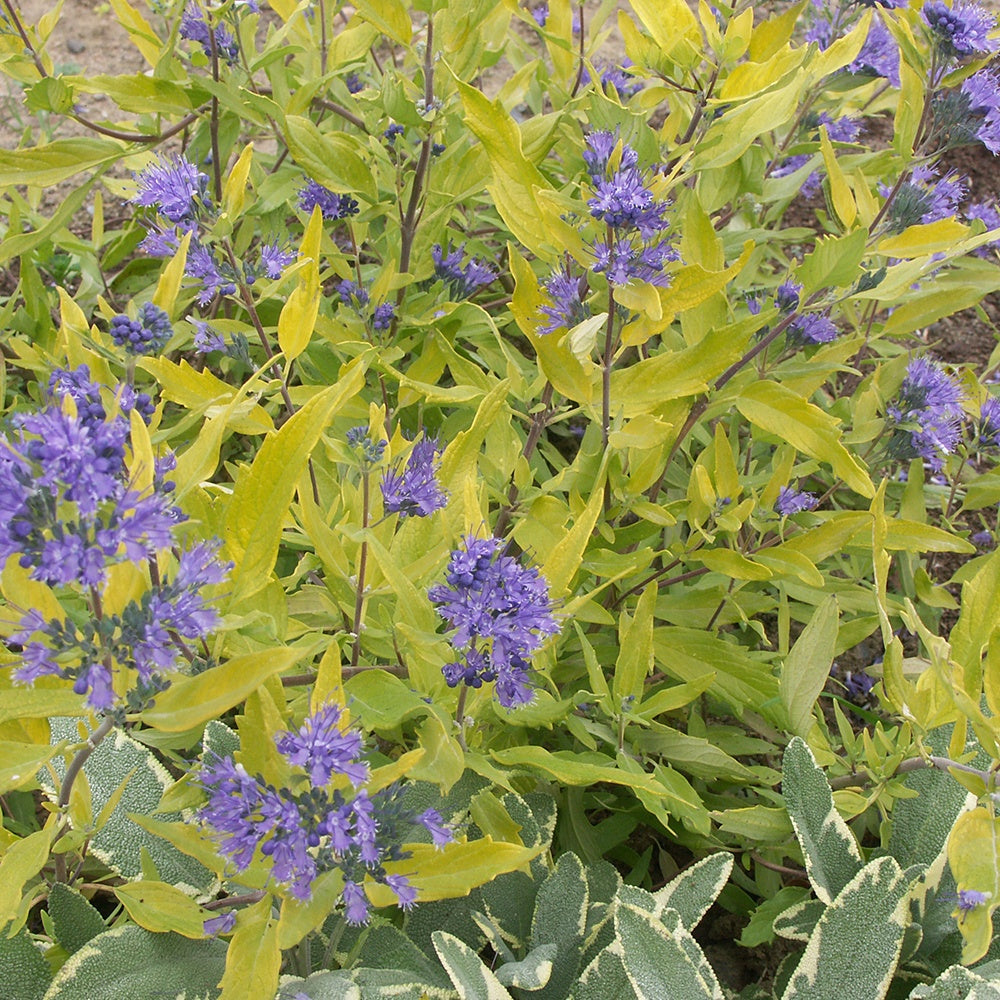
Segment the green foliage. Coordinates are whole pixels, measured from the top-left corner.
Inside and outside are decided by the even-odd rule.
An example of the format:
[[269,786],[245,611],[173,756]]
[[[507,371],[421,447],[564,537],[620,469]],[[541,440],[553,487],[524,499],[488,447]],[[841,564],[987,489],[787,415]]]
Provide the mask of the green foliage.
[[[111,4],[108,11],[142,59],[142,72],[83,74],[52,65],[59,6],[31,26],[9,8],[0,70],[31,116],[0,155],[1,403],[11,441],[24,414],[49,400],[51,373],[86,368],[109,415],[134,391],[149,395],[150,412],[129,417],[128,482],[145,497],[173,452],[179,548],[216,538],[229,577],[206,591],[221,620],[202,644],[161,635],[180,667],[150,686],[131,664],[116,673],[111,709],[92,713],[77,681],[81,658],[121,642],[119,617],[171,575],[178,552],[133,561],[124,544],[101,583],[46,584],[13,549],[0,571],[4,649],[0,662],[0,965],[26,997],[219,996],[570,998],[723,997],[694,931],[713,905],[745,918],[742,943],[802,942],[760,997],[990,996],[1000,889],[996,776],[1000,750],[1000,555],[996,552],[1000,438],[985,416],[999,354],[939,370],[957,396],[945,420],[915,405],[909,368],[939,336],[936,324],[1000,289],[994,234],[955,198],[939,211],[921,170],[939,169],[972,126],[945,120],[960,84],[988,60],[953,60],[915,7],[842,6],[826,47],[802,39],[816,12],[635,0],[628,11],[555,0],[542,27],[518,4],[441,0],[185,5],[220,31],[207,48],[181,28],[182,3]],[[410,879],[419,905],[400,917],[386,883],[363,876],[374,917],[363,931],[344,921],[342,857],[328,851],[307,899],[291,893],[258,843],[236,868],[200,819],[202,768],[221,755],[273,790],[302,789],[275,740],[333,701],[370,743],[373,794],[401,780],[406,808],[439,810],[456,842],[408,844],[383,873]],[[504,676],[469,686],[443,669],[471,654],[428,596],[467,537],[500,539],[508,556],[538,566],[561,626],[524,659],[530,705],[501,705]],[[439,510],[391,509],[383,479],[432,438]],[[180,150],[199,178],[184,219],[135,202],[150,170]],[[153,302],[172,325],[163,350],[136,358],[108,330]],[[608,176],[633,155],[645,216],[630,228],[606,212]],[[901,53],[897,87],[861,58],[870,30],[884,30]],[[81,649],[38,660],[53,622],[81,630]],[[620,84],[603,61],[613,31],[631,64]],[[211,939],[204,922],[227,913],[237,922]],[[308,179],[342,200],[310,205]],[[380,453],[373,459],[346,440],[354,428]],[[596,134],[609,143],[608,166],[594,166]],[[483,284],[454,272],[474,258]],[[474,656],[503,644],[476,633]],[[101,98],[101,122],[87,118],[88,98]]]

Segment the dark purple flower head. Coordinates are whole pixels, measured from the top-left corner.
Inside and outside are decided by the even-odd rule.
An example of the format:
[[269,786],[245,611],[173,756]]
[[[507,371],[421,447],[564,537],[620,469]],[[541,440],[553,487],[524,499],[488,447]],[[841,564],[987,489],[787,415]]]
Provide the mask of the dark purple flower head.
[[967,913],[981,906],[987,905],[989,901],[989,894],[975,890],[964,889],[958,891],[958,898],[957,907],[962,913]]
[[1000,399],[990,396],[982,404],[978,429],[978,443],[980,448],[1000,448]]
[[[873,17],[870,25],[868,34],[859,54],[846,68],[847,73],[859,75],[871,75],[883,77],[896,87],[900,86],[899,65],[899,50],[894,38],[879,17]],[[814,5],[819,11],[818,18],[805,34],[806,41],[817,43],[821,49],[827,49],[839,36],[840,32],[834,33],[834,20],[838,13],[837,8],[828,6],[814,0]],[[896,1],[865,5],[888,7],[905,6],[905,2]]]
[[839,331],[835,324],[825,315],[818,313],[809,313],[797,317],[787,328],[786,335],[789,344],[793,346],[805,344],[819,344],[832,342],[839,335]]
[[[212,37],[207,24],[198,11],[196,6],[189,6],[184,9],[181,20],[179,33],[182,38],[194,41],[200,44],[205,54],[211,57],[212,51]],[[239,52],[238,44],[229,30],[224,25],[220,24],[215,27],[214,38],[217,55],[231,64],[235,62]]]
[[[956,103],[952,115],[946,116],[955,120],[946,122],[952,132],[958,132],[959,139],[978,140],[995,155],[1000,153],[1000,78],[992,69],[983,69],[973,74],[963,81],[959,93],[961,100]],[[944,107],[949,108],[951,104],[946,102]]]
[[237,916],[235,910],[230,910],[219,915],[205,920],[203,924],[203,931],[206,936],[211,937],[216,937],[221,934],[229,933],[234,930],[236,923]]
[[228,263],[219,261],[211,248],[196,240],[191,240],[185,264],[185,274],[201,284],[197,297],[198,304],[204,306],[211,302],[218,295],[233,295],[236,291],[236,285]]
[[[367,923],[370,910],[362,883],[369,878],[390,888],[404,910],[414,906],[417,893],[405,877],[389,873],[384,864],[407,857],[400,845],[416,825],[430,832],[435,844],[449,843],[454,836],[434,809],[417,815],[402,806],[400,785],[394,784],[371,795],[362,785],[370,775],[361,758],[364,748],[359,734],[341,727],[341,706],[327,704],[306,718],[300,728],[277,735],[277,747],[292,766],[309,771],[277,789],[230,759],[209,754],[205,757],[199,781],[209,796],[198,816],[215,838],[221,853],[230,859],[237,871],[245,871],[258,852],[271,861],[271,878],[299,900],[310,900],[314,880],[321,872],[340,870],[345,878],[341,900],[348,923]],[[352,786],[328,787],[334,774],[347,775]]]
[[939,0],[927,0],[922,7],[921,16],[928,27],[934,41],[946,56],[959,59],[998,52],[1000,48],[1000,41],[988,37],[996,26],[996,14],[973,0],[957,0],[950,6]]
[[450,628],[457,629],[451,643],[464,655],[467,666],[449,665],[445,672],[446,681],[473,683],[496,678],[496,697],[505,708],[532,701],[534,695],[528,684],[529,656],[541,646],[546,637],[559,632],[546,582],[535,569],[522,567],[513,557],[503,554],[503,543],[494,538],[482,539],[467,535],[461,548],[452,552],[447,573],[448,585],[439,584],[430,589],[428,596]]
[[814,510],[818,502],[817,498],[811,493],[796,490],[787,486],[782,486],[774,504],[774,509],[780,516],[789,516],[797,513]]
[[[109,419],[87,369],[54,372],[51,381],[53,395],[63,403],[19,418],[16,433],[0,437],[0,564],[14,556],[35,580],[79,594],[101,593],[113,565],[129,561],[143,567],[177,546],[176,529],[185,517],[171,501],[174,484],[165,478],[175,463],[161,458],[154,463],[151,490],[138,492],[125,459],[130,424],[123,414],[151,406],[149,398],[126,385],[117,391],[117,414]],[[221,581],[228,569],[218,562],[215,546],[201,545],[180,553],[175,573],[162,572],[152,585],[118,611],[105,610],[99,621],[87,615],[47,619],[29,609],[17,623],[13,641],[22,646],[22,662],[14,677],[27,684],[46,674],[70,679],[94,710],[108,710],[115,700],[112,677],[124,668],[138,672],[138,692],[156,692],[167,685],[163,674],[176,670],[190,653],[187,643],[205,637],[216,625],[216,616],[202,597],[201,588]]]
[[361,456],[362,463],[369,467],[376,465],[382,459],[386,446],[386,441],[382,440],[375,441],[370,437],[368,428],[362,425],[348,430],[345,436],[348,445],[359,452]]
[[372,326],[374,330],[381,331],[389,329],[396,315],[395,304],[391,302],[384,302],[375,307],[372,313]]
[[[987,231],[1000,229],[1000,212],[995,205],[988,202],[971,203],[965,207],[965,216],[968,221],[978,220],[983,223]],[[973,253],[978,256],[986,258],[993,256],[993,252],[1000,244],[1000,237],[975,249]]]
[[788,281],[778,286],[775,295],[775,303],[782,312],[788,313],[798,308],[803,285],[792,281]]
[[345,76],[344,81],[349,93],[356,94],[363,90],[365,85],[357,72],[350,72]]
[[625,234],[608,241],[598,241],[591,247],[594,257],[593,272],[605,274],[609,283],[616,285],[626,285],[636,279],[661,287],[666,287],[670,282],[670,275],[664,272],[665,264],[680,260],[680,255],[667,238],[656,238],[647,242],[635,234]]
[[590,310],[582,298],[588,290],[586,279],[582,277],[573,277],[567,266],[566,269],[554,271],[544,283],[542,287],[552,301],[552,305],[542,305],[539,310],[549,321],[545,326],[539,327],[539,334],[546,335],[562,328],[571,329],[590,315]]
[[917,358],[908,364],[902,385],[894,401],[887,408],[887,416],[895,428],[889,444],[889,453],[895,457],[905,459],[921,457],[927,460],[933,470],[938,471],[943,467],[943,456],[952,452],[961,440],[961,429],[964,416],[961,405],[964,395],[960,384],[937,365],[923,358]]
[[360,732],[341,727],[342,707],[336,703],[330,703],[306,718],[299,730],[280,733],[275,740],[277,748],[290,764],[308,769],[310,782],[315,786],[327,786],[333,774],[346,775],[356,789],[368,781],[370,770],[368,764],[360,760],[363,747]]
[[343,219],[358,213],[359,206],[356,200],[346,195],[341,195],[333,192],[314,181],[309,179],[298,194],[298,203],[300,210],[306,213],[311,213],[316,205],[319,205],[323,218],[330,220]]
[[492,268],[473,257],[465,263],[464,243],[452,251],[450,242],[445,250],[439,243],[432,246],[432,258],[434,262],[434,277],[443,281],[452,300],[459,301],[472,295],[477,289],[490,283],[496,278],[496,273]]
[[[609,166],[619,140],[617,134],[607,131],[595,131],[586,136],[583,158],[592,182],[596,185],[599,180],[606,178]],[[639,155],[629,146],[623,143],[618,169],[630,169],[636,167]]]
[[543,0],[543,2],[531,10],[532,17],[540,28],[545,27],[549,14],[549,4]]
[[171,222],[177,224],[192,224],[199,208],[206,200],[207,176],[182,157],[178,156],[171,161],[162,161],[152,164],[136,177],[139,188],[132,201],[141,206],[156,208],[158,212]]
[[193,346],[196,353],[203,355],[216,351],[224,352],[228,350],[225,338],[211,327],[206,321],[195,321],[195,331],[193,339]]
[[866,673],[847,671],[844,680],[844,687],[849,697],[856,703],[863,703],[876,683],[876,679]]
[[344,279],[337,285],[338,293],[343,304],[351,307],[360,315],[363,309],[368,305],[370,298],[368,291],[352,281]]
[[[918,166],[913,168],[909,179],[898,187],[887,214],[888,226],[892,231],[899,231],[918,223],[926,224],[942,220],[959,214],[959,206],[967,191],[967,179],[952,171],[941,178],[931,167]],[[887,197],[891,189],[887,184],[879,184],[880,193]]]
[[447,493],[442,490],[437,480],[440,450],[436,439],[425,437],[415,444],[404,468],[401,473],[397,466],[385,472],[381,481],[384,509],[387,514],[398,513],[401,517],[414,516],[425,517],[446,506],[448,498]]
[[387,129],[383,132],[383,136],[387,141],[389,146],[394,146],[396,138],[404,134],[405,132],[405,127],[400,124],[394,123],[389,125]]
[[295,260],[295,253],[287,248],[283,248],[278,242],[263,244],[260,249],[260,262],[259,269],[269,279],[276,280],[280,278],[284,269]]
[[[595,59],[595,69],[600,72],[600,81],[602,89],[607,93],[615,93],[622,101],[626,101],[642,89],[643,83],[629,72],[632,62],[626,57],[620,66],[604,63]],[[581,79],[583,83],[590,83],[592,78],[588,69],[584,68]]]
[[170,339],[173,333],[168,314],[152,302],[144,302],[140,308],[137,319],[133,320],[123,313],[112,318],[110,325],[110,336],[116,345],[123,348],[130,354],[143,356],[160,353]]

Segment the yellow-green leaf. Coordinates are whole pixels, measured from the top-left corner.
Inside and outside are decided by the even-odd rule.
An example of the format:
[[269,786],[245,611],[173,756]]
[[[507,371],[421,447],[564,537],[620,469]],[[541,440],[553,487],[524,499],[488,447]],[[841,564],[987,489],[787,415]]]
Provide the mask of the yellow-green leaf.
[[335,384],[318,393],[276,432],[265,440],[251,466],[238,477],[226,515],[224,538],[228,554],[235,564],[232,582],[231,607],[267,586],[276,560],[282,531],[289,507],[313,449],[336,412],[358,393],[364,382],[365,358],[358,358],[349,364]]
[[307,651],[285,647],[277,647],[232,658],[225,663],[195,676],[175,680],[167,690],[157,696],[155,705],[141,714],[142,722],[154,728],[168,732],[184,732],[220,716],[243,701],[268,678],[295,665]]
[[[524,867],[544,849],[544,845],[529,847],[497,841],[487,836],[468,843],[450,843],[439,849],[427,844],[409,844],[404,847],[412,855],[404,861],[388,863],[384,866],[391,873],[414,875],[413,882],[418,891],[418,900],[429,901],[465,896],[474,888],[492,880],[498,875]],[[395,905],[396,897],[387,886],[368,882],[365,887],[370,900],[377,906]]]
[[175,313],[176,300],[185,271],[188,250],[192,234],[187,231],[181,240],[177,250],[170,262],[164,269],[159,279],[152,301],[173,318]]
[[241,912],[238,917],[236,930],[230,942],[226,957],[226,969],[220,984],[221,990],[218,1000],[246,1000],[253,997],[272,997],[277,993],[281,961],[281,954],[278,938],[278,921],[271,918],[271,898],[266,896],[262,900]]
[[239,158],[226,179],[223,194],[224,211],[231,219],[235,219],[241,212],[244,205],[248,178],[253,156],[253,144],[249,143],[244,149]]
[[213,912],[200,906],[190,897],[174,886],[163,882],[142,880],[117,887],[114,892],[135,923],[154,933],[175,932],[193,940],[205,937],[203,926],[205,920],[214,916]]
[[755,425],[789,443],[805,454],[831,465],[835,473],[846,482],[849,487],[866,497],[874,496],[874,488],[866,471],[840,441],[841,433],[837,419],[778,383],[765,380],[754,382],[745,387],[735,401],[737,407],[743,415]]
[[16,841],[6,849],[0,862],[0,928],[16,917],[21,903],[21,895],[25,884],[39,872],[48,860],[53,837],[56,827],[51,820],[44,828]]

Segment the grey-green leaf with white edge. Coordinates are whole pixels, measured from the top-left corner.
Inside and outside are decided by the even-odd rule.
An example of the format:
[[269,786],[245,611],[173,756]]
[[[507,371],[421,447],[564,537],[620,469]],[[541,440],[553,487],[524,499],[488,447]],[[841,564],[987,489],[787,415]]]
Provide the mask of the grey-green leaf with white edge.
[[933,984],[922,984],[915,987],[909,995],[909,1000],[1000,1000],[1000,985],[995,979],[987,980],[973,970],[960,966],[952,966],[939,976]]
[[669,883],[654,894],[657,909],[653,912],[660,916],[667,907],[677,910],[685,927],[690,931],[694,929],[714,902],[729,879],[733,866],[733,855],[725,852],[719,852],[705,858],[679,874]]
[[613,997],[617,1000],[640,1000],[630,982],[623,963],[621,941],[616,941],[612,945],[600,952],[585,968],[570,996],[570,1000],[608,1000]]
[[505,963],[496,968],[497,979],[505,986],[534,991],[546,986],[550,978],[558,947],[554,944],[543,944],[532,950],[521,961]]
[[724,1000],[717,982],[706,981],[697,962],[693,961],[688,949],[681,945],[681,937],[691,938],[677,915],[673,934],[659,918],[642,909],[622,903],[616,910],[615,918],[618,940],[622,948],[622,961],[631,986],[639,1000],[663,1000],[667,998],[683,998],[687,1000]]
[[787,810],[803,852],[807,874],[815,892],[823,902],[830,903],[862,868],[861,856],[853,834],[834,807],[831,789],[825,775],[816,763],[811,751],[802,739],[795,737],[789,743],[783,758],[782,792]]
[[893,858],[883,857],[867,864],[826,908],[783,995],[781,1000],[883,1000],[898,962],[905,927],[909,920],[907,900],[910,882]]
[[281,981],[279,991],[275,1000],[293,1000],[297,997],[305,997],[309,1000],[362,1000],[361,989],[353,980],[350,972],[342,970],[318,972],[304,979],[296,977],[283,977]]
[[43,1000],[162,1000],[183,995],[189,1000],[201,1000],[218,997],[217,985],[225,971],[226,944],[218,940],[191,940],[176,934],[153,934],[133,924],[123,924],[94,938],[71,956],[54,978]]
[[[101,829],[95,831],[90,841],[90,852],[124,878],[131,880],[143,877],[142,852],[146,851],[155,865],[160,879],[192,894],[209,891],[218,881],[213,873],[166,841],[146,831],[129,818],[129,813],[147,816],[155,812],[163,794],[173,783],[171,776],[147,748],[117,729],[103,740],[91,754],[83,768],[90,790],[95,821],[120,786],[124,784],[122,795]],[[51,741],[79,740],[78,719],[50,718]],[[39,775],[40,784],[50,797],[55,797],[56,790],[47,771]],[[65,770],[64,758],[57,756],[50,764],[60,781]],[[166,821],[185,819],[180,813],[162,814],[157,818]]]
[[432,935],[433,946],[446,971],[463,1000],[514,1000],[509,993],[492,972],[481,960],[474,950],[455,936],[442,931],[435,931]]
[[531,940],[532,948],[552,943],[557,949],[549,982],[535,994],[539,1000],[563,1000],[568,994],[579,973],[589,906],[589,888],[583,865],[575,854],[568,852],[560,857],[554,869],[539,888],[532,923]]

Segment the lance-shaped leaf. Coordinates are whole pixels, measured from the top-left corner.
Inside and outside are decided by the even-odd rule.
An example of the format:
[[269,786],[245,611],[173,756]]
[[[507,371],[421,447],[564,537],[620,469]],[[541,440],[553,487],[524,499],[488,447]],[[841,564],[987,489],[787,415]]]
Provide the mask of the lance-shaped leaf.
[[827,908],[812,935],[804,953],[782,996],[782,1000],[842,1000],[846,997],[868,1000],[883,1000],[896,967],[908,918],[907,901],[909,881],[893,858],[882,857],[865,866],[844,888]]
[[853,835],[834,807],[832,793],[826,778],[804,741],[796,736],[788,745],[783,759],[782,792],[789,815],[803,852],[808,876],[817,896],[828,905],[858,873],[862,866],[860,852]]
[[455,936],[442,931],[435,931],[432,935],[433,945],[448,974],[459,993],[466,1000],[512,1000],[511,996],[493,973],[470,947]]

